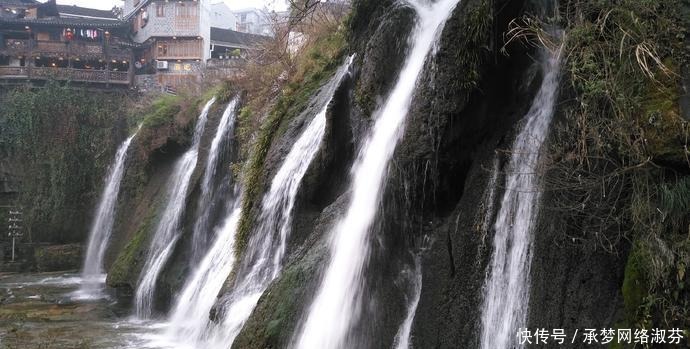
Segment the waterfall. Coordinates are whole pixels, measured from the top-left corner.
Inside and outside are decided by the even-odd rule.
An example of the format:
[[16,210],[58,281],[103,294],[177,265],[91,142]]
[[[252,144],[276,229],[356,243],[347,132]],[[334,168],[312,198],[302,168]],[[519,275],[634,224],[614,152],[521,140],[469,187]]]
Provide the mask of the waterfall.
[[82,275],[83,283],[80,288],[75,294],[76,298],[85,299],[89,299],[102,298],[105,279],[103,260],[111,236],[116,213],[116,207],[119,191],[125,168],[124,167],[129,147],[139,130],[138,128],[137,131],[123,142],[118,149],[105,184],[91,229],[89,235],[89,239],[86,256],[82,270]]
[[212,141],[205,170],[201,183],[201,192],[198,203],[198,208],[197,219],[194,226],[192,241],[192,262],[198,262],[207,250],[209,237],[207,233],[212,227],[209,226],[209,220],[213,206],[214,201],[214,196],[213,185],[216,179],[218,163],[227,143],[226,141],[233,130],[236,118],[236,111],[239,97],[235,97],[227,106],[222,116],[215,135]]
[[[208,155],[208,161],[202,181],[201,187],[202,192],[199,202],[199,214],[195,225],[194,236],[194,252],[203,258],[190,279],[186,282],[180,295],[173,309],[168,330],[164,337],[180,342],[184,342],[193,346],[194,341],[201,338],[208,320],[210,311],[216,301],[216,297],[235,264],[234,251],[236,230],[241,213],[239,200],[232,200],[234,204],[220,229],[213,236],[217,237],[210,249],[206,252],[206,235],[211,206],[210,202],[214,193],[211,192],[215,174],[225,141],[231,134],[236,117],[236,111],[239,97],[235,97],[228,105],[222,116]],[[240,190],[234,190],[235,194]]]
[[217,239],[200,264],[194,275],[186,284],[177,301],[170,320],[170,325],[164,337],[173,339],[175,343],[181,342],[189,345],[189,347],[194,347],[195,342],[201,339],[209,319],[209,314],[226,279],[235,264],[235,256],[234,252],[236,231],[241,213],[239,200],[219,231]]
[[295,345],[301,349],[317,349],[324,348],[335,349],[353,347],[347,340],[352,324],[358,320],[363,283],[363,269],[369,253],[368,231],[376,215],[388,163],[403,132],[404,124],[419,76],[423,70],[427,57],[434,47],[446,22],[459,0],[441,0],[433,4],[423,0],[409,0],[418,16],[416,25],[409,37],[410,49],[395,86],[380,111],[372,133],[361,150],[353,167],[352,196],[347,212],[334,229],[331,241],[331,257],[320,286]]
[[[480,207],[478,221],[474,223],[481,228],[481,238],[478,244],[477,251],[477,256],[482,256],[486,246],[486,239],[493,225],[495,204],[499,178],[500,166],[500,158],[497,154],[493,157],[491,174],[482,198],[482,204]],[[455,226],[456,234],[457,232],[459,220],[462,213],[461,211],[456,218]],[[482,263],[482,258],[477,258],[475,262],[476,267]]]
[[200,141],[204,131],[209,111],[215,101],[214,97],[205,105],[196,124],[191,147],[176,163],[172,176],[168,183],[168,196],[167,203],[152,238],[146,260],[141,272],[139,283],[135,293],[135,313],[138,318],[143,319],[150,318],[152,313],[152,305],[156,282],[176,243],[180,236],[180,222],[183,215],[191,177],[196,166]]
[[548,132],[554,109],[554,105],[559,84],[560,66],[560,51],[549,55],[543,54],[542,65],[545,75],[539,90],[525,118],[525,123],[514,141],[505,181],[505,191],[495,223],[494,249],[490,266],[490,274],[486,281],[482,309],[482,322],[481,347],[485,349],[513,348],[517,346],[516,338],[518,327],[526,325],[529,296],[529,277],[532,252],[532,236],[539,207],[540,197],[540,182],[537,173],[541,149]]
[[421,295],[422,283],[422,272],[421,259],[419,256],[415,256],[415,270],[405,269],[404,271],[405,277],[410,280],[411,293],[408,300],[408,312],[404,321],[401,325],[396,335],[394,342],[394,349],[407,349],[412,348],[410,341],[412,326]]
[[320,148],[325,131],[327,110],[336,88],[347,71],[354,57],[350,57],[346,65],[342,67],[331,82],[330,95],[320,112],[313,118],[294,144],[273,179],[269,191],[263,196],[261,212],[258,218],[258,226],[252,234],[236,282],[227,302],[223,306],[221,323],[212,328],[209,339],[214,347],[225,348],[230,346],[251,314],[260,297],[269,285],[280,273],[291,226],[291,216],[300,184],[310,165]]

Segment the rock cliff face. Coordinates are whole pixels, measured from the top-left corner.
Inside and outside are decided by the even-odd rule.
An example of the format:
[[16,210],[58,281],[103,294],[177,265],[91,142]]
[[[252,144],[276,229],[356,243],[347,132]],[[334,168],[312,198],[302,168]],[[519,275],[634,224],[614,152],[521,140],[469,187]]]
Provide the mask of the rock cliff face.
[[[675,309],[670,324],[688,326],[682,309],[690,309],[686,268],[690,263],[687,236],[690,184],[688,103],[688,24],[675,16],[677,2],[661,0],[644,9],[635,1],[563,1],[556,21],[565,31],[563,73],[551,135],[546,139],[541,206],[531,252],[528,327],[573,329],[647,326],[661,323],[666,309]],[[519,41],[543,36],[544,23],[537,20],[557,10],[551,0],[461,0],[445,26],[435,53],[428,61],[417,84],[401,140],[390,163],[376,220],[369,234],[372,250],[364,268],[364,308],[352,342],[359,348],[390,348],[405,316],[410,285],[404,274],[419,261],[422,272],[421,295],[410,334],[415,348],[479,348],[483,293],[493,248],[494,224],[504,186],[510,147],[543,78],[535,59],[537,47]],[[327,112],[324,140],[301,183],[292,214],[292,225],[282,272],[268,287],[234,343],[232,348],[285,348],[290,344],[313,299],[329,259],[330,232],[350,202],[350,168],[376,117],[375,113],[392,88],[409,49],[407,38],[415,23],[415,11],[393,0],[355,0],[347,22],[345,46],[337,59],[355,55],[350,74],[338,82]],[[143,127],[133,144],[119,199],[115,228],[106,259],[108,284],[129,295],[135,288],[166,196],[166,186],[176,160],[186,151],[202,98],[162,100],[143,113]],[[69,215],[94,203],[100,178],[117,144],[127,135],[125,122],[109,114],[98,122],[63,116],[55,140],[65,141],[75,153],[87,142],[87,151],[78,152],[82,171],[60,166],[37,155],[33,164],[79,173],[80,190],[65,184],[64,178],[41,178],[31,187],[17,180],[23,172],[12,172],[12,148],[0,149],[0,200],[21,198],[21,192],[56,194],[40,198],[41,208],[62,202],[64,210],[36,218],[36,230],[53,226],[41,235],[47,241],[83,241],[89,219]],[[245,196],[236,252],[239,258],[258,218],[262,197],[295,141],[330,96],[329,78],[339,60],[322,65],[317,77],[287,89],[293,93],[266,104],[257,137],[255,153],[224,157],[219,165],[225,186],[218,184],[215,191],[226,190],[238,174],[245,179]],[[186,204],[182,237],[158,281],[156,309],[164,313],[194,265],[189,262],[191,238],[208,148],[227,101],[218,101],[211,111]],[[618,29],[645,24],[639,41],[665,44],[647,58],[649,72],[633,57],[640,47]],[[219,295],[219,305],[228,297],[234,279],[234,272]],[[525,35],[509,41],[506,33],[522,23]],[[247,160],[243,173],[232,173],[231,164]],[[12,118],[6,124],[27,131]],[[33,112],[45,118],[44,108]],[[65,193],[79,194],[66,201]],[[242,145],[232,144],[234,155]],[[212,218],[220,220],[222,208]]]
[[[505,164],[519,121],[526,113],[542,77],[532,58],[535,52],[530,47],[514,43],[502,48],[510,22],[526,13],[541,15],[553,13],[556,9],[551,2],[462,0],[444,29],[437,53],[428,65],[418,84],[402,140],[394,154],[377,222],[371,232],[374,247],[366,268],[367,284],[364,299],[368,299],[355,342],[362,348],[389,348],[404,316],[407,287],[400,279],[401,271],[413,265],[415,254],[421,256],[424,283],[412,330],[412,343],[419,348],[479,347],[482,292],[493,247],[493,224],[499,203],[488,204],[487,196],[492,189],[499,199],[503,192]],[[348,205],[347,176],[318,175],[351,168],[354,150],[359,148],[372,122],[372,115],[393,84],[406,53],[406,40],[415,16],[411,10],[392,1],[355,1],[350,21],[349,53],[356,53],[353,77],[343,83],[330,108],[326,144],[302,186],[296,207],[287,263],[280,277],[267,289],[232,348],[281,348],[289,344],[314,295],[328,257],[328,242],[330,229]],[[534,236],[528,327],[570,329],[614,327],[623,320],[623,287],[629,244],[621,239],[606,248],[570,238],[586,234],[567,222],[573,219],[572,213],[558,209],[564,173],[547,169],[541,215]],[[573,101],[580,92],[569,89],[571,75],[565,74],[555,118],[560,132],[569,132]],[[273,142],[264,172],[269,177],[284,151],[282,146],[299,132],[289,131]],[[497,164],[498,178],[491,183],[491,172]],[[289,129],[302,127],[303,122],[295,122]],[[548,149],[557,149],[559,144],[549,144]]]
[[[415,347],[471,347],[477,344],[478,312],[487,259],[491,251],[491,236],[477,227],[479,216],[494,214],[481,209],[490,166],[496,150],[509,144],[513,125],[525,112],[539,78],[530,70],[531,62],[522,46],[511,47],[511,58],[500,55],[496,35],[525,8],[523,2],[511,1],[492,5],[504,9],[491,20],[494,9],[489,1],[462,1],[445,27],[438,51],[420,80],[408,119],[405,134],[395,153],[382,202],[382,210],[371,236],[377,241],[366,269],[369,280],[365,298],[371,300],[357,340],[361,347],[390,347],[405,313],[406,285],[399,280],[402,270],[413,263],[413,255],[422,252],[424,284],[413,333]],[[289,344],[297,324],[309,305],[321,274],[321,268],[327,261],[329,230],[349,201],[346,176],[306,177],[295,210],[290,255],[283,273],[265,293],[233,347],[240,348],[279,348]],[[414,12],[394,2],[359,1],[355,3],[351,20],[352,32],[350,49],[357,54],[353,77],[343,83],[330,108],[326,146],[320,152],[319,159],[330,159],[339,168],[348,169],[352,164],[352,149],[357,149],[372,123],[372,113],[393,84],[406,53],[406,38],[414,22]],[[347,144],[345,154],[334,153],[328,144]],[[311,197],[323,184],[328,184],[330,194]],[[321,162],[315,162],[310,172],[322,171]]]
[[[136,288],[152,236],[157,226],[168,188],[168,181],[176,161],[187,149],[200,107],[205,102],[198,98],[191,103],[183,100],[178,100],[171,103],[176,106],[168,116],[167,121],[150,125],[145,117],[142,129],[134,140],[125,178],[122,185],[111,246],[108,250],[106,265],[109,270],[107,283],[111,286],[118,288],[122,294],[128,295]],[[198,161],[191,180],[190,192],[187,198],[183,220],[183,236],[177,245],[173,256],[159,279],[156,303],[157,309],[164,311],[169,307],[172,294],[181,288],[185,277],[190,271],[190,242],[198,203],[200,180],[205,167],[209,148],[227,101],[218,101],[210,110],[205,130],[201,140]],[[224,180],[231,182],[230,169],[233,158],[225,155],[221,160],[218,168]],[[213,217],[218,216],[219,212],[214,212]],[[216,190],[221,191],[220,185]]]
[[[82,90],[73,90],[55,83],[51,83],[41,89],[20,88],[9,90],[4,87],[0,89],[0,205],[23,206],[25,235],[23,241],[54,243],[80,243],[86,239],[92,214],[92,209],[97,201],[102,180],[119,141],[126,131],[126,120],[119,111],[125,107],[126,95],[116,92],[100,92],[88,93]],[[6,208],[0,208],[0,215],[4,215]]]

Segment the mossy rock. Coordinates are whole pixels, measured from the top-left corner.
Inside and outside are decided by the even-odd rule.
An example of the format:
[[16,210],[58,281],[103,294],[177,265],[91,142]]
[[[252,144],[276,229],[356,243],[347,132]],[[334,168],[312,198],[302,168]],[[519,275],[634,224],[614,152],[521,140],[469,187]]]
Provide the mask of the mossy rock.
[[37,271],[44,272],[75,270],[80,268],[82,259],[82,246],[78,244],[70,244],[66,245],[56,245],[41,247],[37,247],[34,254]]
[[[686,149],[687,140],[690,136],[690,129],[687,122],[681,117],[679,87],[679,82],[675,75],[668,75],[659,73],[659,84],[648,84],[644,93],[641,103],[642,111],[640,123],[643,127],[648,153],[655,159],[676,163],[686,163],[688,154]],[[667,62],[672,69],[673,65]]]
[[116,288],[126,288],[135,289],[139,274],[146,251],[146,243],[148,240],[155,223],[155,207],[152,207],[147,218],[141,225],[134,236],[120,253],[113,264],[108,273],[106,282],[108,286]]
[[304,297],[304,285],[308,284],[312,278],[312,273],[307,271],[298,265],[285,269],[279,279],[264,293],[259,301],[261,305],[256,308],[255,313],[250,318],[235,342],[232,348],[255,349],[278,348],[285,347],[289,342],[293,327],[298,319]]
[[[300,63],[301,67],[298,74],[301,78],[291,82],[284,88],[270,112],[261,125],[256,139],[253,143],[247,163],[244,170],[244,193],[242,205],[242,216],[238,224],[236,253],[239,260],[247,245],[253,221],[255,205],[259,202],[265,186],[265,161],[275,139],[279,138],[285,132],[290,121],[307,108],[311,97],[319,90],[334,73],[341,62],[346,44],[344,32],[338,31],[320,39],[310,48],[307,57]],[[252,117],[251,109],[244,107],[240,116],[240,125],[244,124],[244,119]],[[239,133],[246,133],[246,130],[240,130]]]
[[174,96],[163,96],[153,102],[150,112],[144,117],[143,123],[143,127],[148,128],[154,128],[174,121],[175,115],[181,111],[181,107],[178,103],[178,98]]
[[7,93],[7,98],[0,102],[0,152],[11,166],[13,175],[22,179],[17,185],[18,197],[13,203],[24,207],[24,227],[32,233],[32,241],[62,244],[82,242],[86,239],[91,217],[89,213],[98,199],[103,180],[117,147],[126,135],[127,113],[122,112],[132,106],[126,94],[112,91],[91,91],[56,82],[49,82],[41,89],[19,87]]
[[648,293],[649,287],[649,282],[646,273],[646,268],[651,262],[648,255],[649,252],[645,249],[643,243],[637,242],[634,245],[628,257],[625,269],[622,291],[624,303],[624,307],[628,323],[637,323],[638,311],[643,304]]

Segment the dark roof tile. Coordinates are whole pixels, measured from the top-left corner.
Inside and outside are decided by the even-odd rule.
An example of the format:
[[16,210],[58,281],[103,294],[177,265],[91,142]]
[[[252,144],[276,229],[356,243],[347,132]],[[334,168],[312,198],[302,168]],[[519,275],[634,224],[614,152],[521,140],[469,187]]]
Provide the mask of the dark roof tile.
[[68,18],[52,17],[32,19],[0,17],[0,24],[38,25],[43,25],[66,26],[78,28],[115,28],[126,27],[128,23],[118,20],[91,19],[89,18]]
[[34,0],[0,0],[0,6],[28,6],[38,4],[38,1]]
[[227,29],[212,27],[211,30],[211,41],[227,43],[248,46],[255,44],[268,39],[268,37],[259,35],[240,32]]
[[82,7],[77,6],[73,5],[57,5],[57,9],[61,15],[66,14],[66,15],[84,17],[108,18],[116,21],[117,17],[112,11],[106,10],[101,10]]

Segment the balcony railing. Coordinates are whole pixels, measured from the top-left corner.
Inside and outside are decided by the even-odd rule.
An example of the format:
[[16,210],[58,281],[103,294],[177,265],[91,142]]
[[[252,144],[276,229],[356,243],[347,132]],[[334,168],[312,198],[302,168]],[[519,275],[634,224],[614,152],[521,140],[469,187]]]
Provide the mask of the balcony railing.
[[34,48],[34,52],[39,52],[43,54],[67,54],[67,50],[68,46],[65,42],[49,41],[36,41],[36,44]]
[[131,48],[120,47],[115,44],[106,49],[103,43],[96,42],[80,41],[76,40],[68,43],[61,41],[36,41],[13,39],[6,39],[4,43],[4,48],[0,46],[0,53],[15,56],[27,56],[62,57],[71,57],[94,58],[103,59],[130,60],[132,52]]
[[28,74],[28,68],[24,67],[0,67],[0,78],[27,78]]
[[22,55],[28,52],[29,46],[29,40],[11,39],[6,39],[4,42],[4,48],[0,50],[1,51],[5,51],[11,55]]
[[68,80],[78,82],[104,83],[121,84],[129,84],[130,80],[130,76],[128,72],[97,70],[78,69],[70,68],[40,67],[0,67],[0,79],[20,79],[43,80],[55,79],[58,80]]

